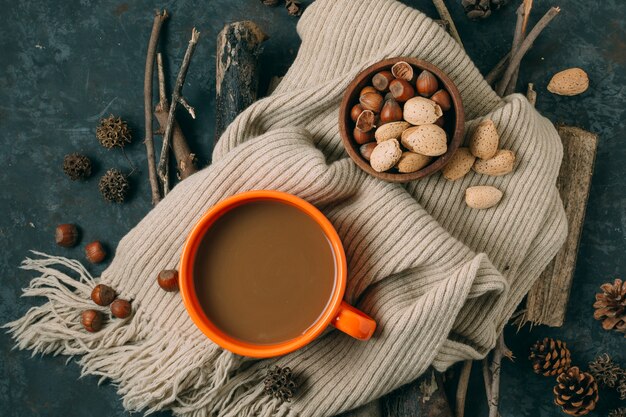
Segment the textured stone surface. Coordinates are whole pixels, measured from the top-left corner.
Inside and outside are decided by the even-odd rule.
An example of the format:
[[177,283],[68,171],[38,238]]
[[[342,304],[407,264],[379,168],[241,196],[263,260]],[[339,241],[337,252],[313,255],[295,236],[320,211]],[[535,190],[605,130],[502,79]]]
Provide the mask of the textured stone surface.
[[[30,248],[83,260],[82,248],[89,240],[101,239],[112,252],[120,238],[151,208],[143,143],[143,66],[154,7],[165,7],[173,14],[163,34],[168,77],[172,82],[194,24],[203,34],[190,68],[185,93],[198,112],[198,119],[192,123],[187,114],[180,113],[181,124],[202,166],[209,162],[213,131],[215,37],[225,22],[252,18],[270,35],[261,63],[265,68],[263,84],[273,75],[283,75],[296,54],[299,42],[295,29],[297,21],[280,8],[265,8],[258,0],[155,3],[143,0],[125,3],[113,0],[60,2],[0,0],[0,167],[0,277],[0,323],[16,318],[28,309],[32,301],[18,298],[32,275],[16,269]],[[519,88],[525,90],[525,82],[535,82],[539,94],[537,108],[552,120],[581,126],[600,135],[597,161],[567,319],[562,329],[507,330],[508,343],[518,358],[514,364],[503,364],[502,416],[561,416],[551,400],[551,380],[533,375],[526,357],[531,343],[547,334],[567,340],[575,363],[584,367],[595,355],[607,351],[626,366],[625,339],[614,333],[604,332],[592,317],[593,296],[600,284],[624,273],[626,242],[626,159],[623,86],[626,82],[626,4],[620,0],[597,2],[570,0],[561,4],[563,11],[539,39],[523,63]],[[62,357],[31,357],[28,352],[13,351],[9,336],[0,334],[0,416],[108,416],[125,414],[113,385],[98,386],[96,377],[79,378],[78,366]],[[509,48],[514,22],[514,8],[511,4],[481,23],[467,21],[457,1],[447,1],[469,53],[485,74]],[[97,180],[111,166],[129,172],[133,169],[120,151],[101,148],[93,136],[98,119],[111,113],[123,116],[133,129],[134,140],[126,152],[137,169],[131,177],[132,194],[124,205],[108,205],[97,192]],[[555,97],[544,89],[553,73],[571,66],[580,66],[590,74],[590,90],[577,97]],[[70,182],[61,171],[64,154],[80,150],[94,159],[94,176],[86,182]],[[54,226],[67,221],[81,225],[81,245],[71,249],[58,248],[53,242]],[[479,370],[475,368],[466,416],[487,415]],[[619,403],[615,394],[603,391],[596,416],[603,416]],[[546,0],[536,0],[531,23],[553,4]],[[429,0],[406,1],[433,16],[437,16]],[[89,267],[97,275],[105,266]]]

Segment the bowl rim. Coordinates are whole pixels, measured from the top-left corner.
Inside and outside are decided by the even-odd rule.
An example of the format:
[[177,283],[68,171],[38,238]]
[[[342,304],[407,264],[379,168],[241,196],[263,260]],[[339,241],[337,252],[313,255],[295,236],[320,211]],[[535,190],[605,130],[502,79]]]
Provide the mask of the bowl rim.
[[[375,177],[389,182],[402,183],[413,181],[430,175],[442,169],[449,161],[460,146],[463,140],[464,132],[465,114],[461,96],[455,84],[442,69],[427,61],[412,57],[401,56],[382,60],[366,68],[357,75],[349,85],[344,93],[340,106],[339,117],[339,130],[343,145],[350,158],[364,171]],[[390,69],[396,62],[404,61],[421,70],[427,70],[433,73],[441,82],[450,95],[455,115],[454,130],[446,152],[424,168],[411,173],[400,173],[378,172],[373,169],[368,161],[361,156],[358,150],[359,145],[353,140],[349,127],[352,122],[350,118],[350,111],[355,98],[356,91],[364,86],[363,84],[377,72]]]

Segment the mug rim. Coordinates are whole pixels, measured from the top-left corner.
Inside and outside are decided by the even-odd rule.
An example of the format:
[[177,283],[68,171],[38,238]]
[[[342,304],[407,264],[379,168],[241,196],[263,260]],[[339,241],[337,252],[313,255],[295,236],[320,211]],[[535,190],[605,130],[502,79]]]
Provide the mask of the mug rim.
[[[329,326],[336,315],[342,302],[346,287],[347,263],[344,248],[334,227],[321,211],[308,202],[292,194],[271,190],[255,190],[236,194],[220,201],[203,214],[191,231],[184,245],[181,260],[179,282],[180,290],[184,305],[193,322],[209,339],[223,348],[243,356],[265,358],[283,355],[296,350],[311,342]],[[331,245],[335,263],[335,279],[333,292],[328,303],[316,321],[301,335],[287,341],[271,344],[256,344],[235,338],[222,331],[211,321],[203,310],[197,296],[193,276],[193,268],[198,247],[206,233],[216,220],[229,211],[244,204],[264,200],[275,201],[295,207],[305,213],[319,225]]]

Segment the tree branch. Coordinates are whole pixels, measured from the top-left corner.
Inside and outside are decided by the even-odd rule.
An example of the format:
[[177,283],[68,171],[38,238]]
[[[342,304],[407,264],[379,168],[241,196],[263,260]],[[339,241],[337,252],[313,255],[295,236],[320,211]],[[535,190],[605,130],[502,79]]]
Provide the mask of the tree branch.
[[161,197],[159,187],[156,169],[154,140],[153,136],[152,105],[152,93],[154,64],[156,49],[159,38],[161,28],[164,22],[168,17],[167,10],[161,12],[157,11],[155,15],[147,51],[144,78],[144,111],[145,133],[144,141],[146,148],[149,179],[151,188],[152,204],[155,205],[159,202]]
[[176,108],[179,103],[182,96],[182,89],[186,76],[191,58],[194,52],[199,37],[199,33],[194,26],[192,30],[192,34],[176,80],[173,92],[164,134],[162,148],[158,168],[159,177],[163,185],[163,192],[166,196],[170,189],[169,184],[169,150],[175,118],[175,114]]
[[[522,4],[518,8],[515,15],[517,16],[511,50],[511,55],[515,55],[519,48],[525,36],[524,29],[524,24],[527,20],[526,9],[528,3],[527,0],[524,0]],[[514,92],[518,77],[519,73],[519,65],[515,70],[510,81],[506,87],[505,85],[504,95],[510,94]],[[497,87],[500,88],[500,85]]]
[[499,403],[500,381],[501,365],[501,361],[505,351],[508,350],[505,346],[503,333],[501,333],[493,353],[492,363],[489,369],[491,374],[491,393],[489,401],[489,417],[498,417],[499,413],[498,409]]
[[465,405],[467,392],[468,388],[469,380],[471,373],[473,361],[471,360],[465,360],[459,378],[456,395],[456,417],[464,417]]
[[511,80],[514,72],[519,66],[523,57],[532,46],[534,42],[541,32],[560,11],[560,7],[552,7],[540,20],[530,32],[521,44],[518,50],[511,58],[508,66],[500,82],[499,87],[496,91],[498,95],[502,96],[506,87]]
[[502,73],[505,69],[508,62],[512,53],[508,52],[494,67],[487,75],[485,78],[488,84],[493,85],[494,82],[500,77]]
[[438,12],[441,18],[449,24],[449,32],[452,37],[457,41],[462,48],[465,48],[461,40],[460,36],[451,16],[443,0],[432,0],[434,5]]

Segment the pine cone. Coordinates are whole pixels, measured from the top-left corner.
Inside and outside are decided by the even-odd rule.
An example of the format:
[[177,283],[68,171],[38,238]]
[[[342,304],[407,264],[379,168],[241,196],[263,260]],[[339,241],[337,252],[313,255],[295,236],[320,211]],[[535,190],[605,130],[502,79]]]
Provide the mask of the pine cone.
[[287,10],[289,15],[294,16],[300,16],[302,13],[302,9],[303,9],[300,1],[296,0],[286,0],[285,6]]
[[129,190],[129,185],[127,177],[121,172],[115,169],[109,169],[103,177],[101,177],[99,184],[99,190],[102,195],[107,201],[121,203],[125,200]]
[[574,366],[557,377],[557,385],[553,388],[553,392],[555,399],[555,404],[561,406],[563,412],[570,415],[577,416],[585,415],[594,409],[599,397],[597,384],[594,378],[591,374],[585,372],[581,372],[578,367]]
[[131,134],[126,122],[122,121],[119,117],[115,118],[112,114],[107,118],[100,120],[100,126],[97,127],[96,136],[102,146],[108,149],[115,147],[124,147],[126,143],[131,143]]
[[621,376],[626,375],[619,365],[612,361],[609,355],[606,353],[597,358],[592,362],[589,363],[589,372],[593,375],[600,385],[614,388]]
[[541,341],[537,341],[531,348],[529,358],[532,363],[534,372],[546,376],[551,376],[558,375],[568,370],[571,364],[570,352],[566,346],[566,343],[561,341],[550,338],[545,338]]
[[281,368],[277,366],[268,370],[266,378],[264,380],[264,391],[268,396],[276,398],[284,402],[290,402],[294,395],[297,387],[297,385],[294,379],[291,369],[289,367]]
[[608,417],[626,417],[626,407],[620,407],[620,408],[610,411]]
[[465,11],[468,18],[473,19],[486,18],[491,15],[491,10],[496,10],[506,3],[507,0],[461,0],[461,3]]
[[615,330],[626,334],[626,281],[624,282],[620,279],[615,279],[614,284],[606,283],[601,286],[603,292],[596,294],[596,301],[593,305],[595,309],[594,316],[595,320],[602,320],[602,327],[606,330]]
[[78,153],[73,153],[71,154],[65,155],[63,165],[63,170],[70,178],[73,181],[86,178],[90,176],[92,167],[90,159],[86,156],[82,155]]

